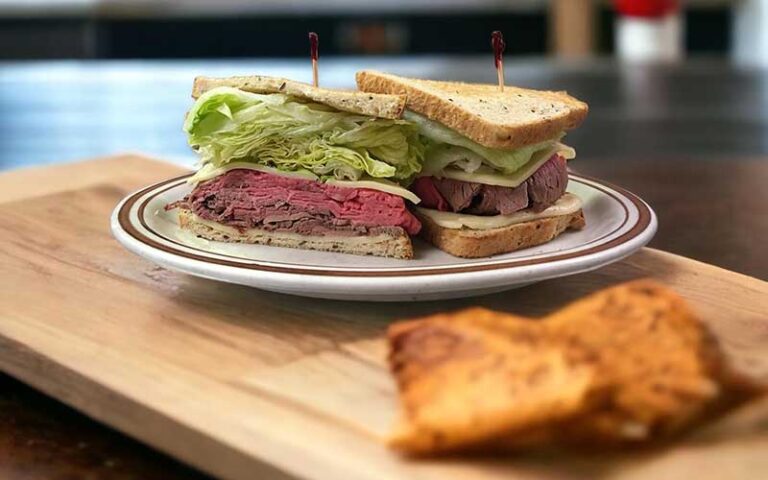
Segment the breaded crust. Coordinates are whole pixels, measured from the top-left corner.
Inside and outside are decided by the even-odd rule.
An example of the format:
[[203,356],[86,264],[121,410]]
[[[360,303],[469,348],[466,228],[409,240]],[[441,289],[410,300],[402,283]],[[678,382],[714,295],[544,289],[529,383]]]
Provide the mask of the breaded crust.
[[472,308],[393,324],[388,331],[390,368],[397,382],[403,413],[390,439],[391,445],[409,454],[427,455],[462,450],[501,450],[560,445],[593,448],[639,444],[681,433],[713,413],[765,392],[766,385],[746,384],[730,368],[715,339],[682,298],[664,286],[650,280],[637,280],[599,291],[562,308],[545,318],[533,319],[480,308]]
[[419,320],[394,324],[387,330],[390,347],[389,363],[398,385],[404,416],[389,439],[390,446],[411,453],[422,454],[453,450],[482,442],[526,427],[531,424],[546,424],[566,418],[585,408],[586,394],[596,372],[588,365],[569,362],[564,353],[555,344],[539,334],[539,325],[533,320],[479,308],[473,308],[450,314],[439,314]]

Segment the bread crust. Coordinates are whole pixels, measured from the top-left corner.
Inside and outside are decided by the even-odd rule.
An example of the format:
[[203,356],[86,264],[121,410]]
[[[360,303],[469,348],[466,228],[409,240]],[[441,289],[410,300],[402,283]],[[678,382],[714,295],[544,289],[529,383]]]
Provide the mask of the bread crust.
[[401,118],[407,101],[404,95],[394,94],[379,94],[354,91],[319,88],[311,85],[279,77],[259,76],[237,76],[221,78],[215,78],[200,76],[195,78],[191,97],[197,98],[204,93],[214,88],[226,86],[254,93],[283,93],[310,100],[330,106],[339,110],[364,115],[382,118],[395,119]]
[[460,229],[451,229],[442,227],[427,216],[414,212],[422,223],[422,229],[420,235],[435,246],[452,255],[465,258],[481,258],[514,251],[549,242],[567,229],[582,229],[586,225],[582,209],[566,215],[544,218],[494,229],[478,230],[464,228]]
[[210,240],[232,243],[243,243],[343,253],[409,259],[413,259],[413,248],[410,238],[404,230],[400,229],[399,234],[382,233],[365,237],[344,237],[308,236],[285,232],[268,231],[260,228],[247,229],[243,231],[224,225],[202,220],[190,210],[185,208],[179,208],[178,213],[179,224],[182,229],[189,231],[200,237]]
[[361,71],[356,74],[357,88],[366,92],[402,94],[407,96],[407,108],[443,124],[480,144],[491,148],[512,149],[552,139],[562,132],[576,127],[584,120],[588,112],[587,104],[572,97],[565,92],[534,90],[508,86],[501,93],[495,85],[472,84],[456,82],[444,82],[406,78],[375,71]]

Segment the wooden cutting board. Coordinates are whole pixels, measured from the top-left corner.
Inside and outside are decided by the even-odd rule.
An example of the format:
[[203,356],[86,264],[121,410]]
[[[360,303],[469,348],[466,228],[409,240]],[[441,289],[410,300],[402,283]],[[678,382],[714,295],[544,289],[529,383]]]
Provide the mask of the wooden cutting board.
[[348,303],[299,298],[204,280],[161,269],[123,250],[108,234],[109,214],[119,199],[135,188],[179,173],[176,167],[131,155],[64,166],[0,174],[0,368],[95,418],[203,470],[225,478],[242,479],[284,477],[351,479],[426,479],[679,478],[693,470],[698,478],[768,478],[768,404],[757,402],[663,450],[629,454],[579,456],[541,455],[501,458],[406,461],[380,443],[397,414],[396,392],[385,367],[384,328],[393,320],[476,304],[528,315],[541,315],[597,288],[642,276],[656,277],[688,298],[718,335],[731,358],[747,373],[768,382],[768,283],[648,248],[621,262],[595,272],[542,283],[519,290],[466,300],[405,304]]

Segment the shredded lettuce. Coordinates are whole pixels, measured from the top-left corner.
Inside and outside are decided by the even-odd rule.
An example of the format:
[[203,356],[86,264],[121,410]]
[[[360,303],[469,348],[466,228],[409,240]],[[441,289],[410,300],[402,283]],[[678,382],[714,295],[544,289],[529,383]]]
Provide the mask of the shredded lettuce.
[[530,162],[534,155],[538,152],[551,149],[564,135],[563,133],[552,139],[539,143],[511,150],[505,150],[489,148],[481,145],[443,125],[411,111],[406,111],[404,117],[418,126],[420,134],[427,139],[428,146],[426,151],[422,175],[434,175],[449,167],[457,168],[468,173],[474,172],[484,165],[503,175],[511,175]]
[[218,87],[200,96],[188,114],[184,126],[190,145],[200,153],[202,164],[220,168],[231,162],[251,162],[284,171],[309,171],[323,179],[358,180],[364,176],[376,178],[388,178],[406,182],[421,170],[425,148],[415,125],[409,121],[374,118],[334,110],[322,104],[306,102],[285,94],[255,94],[228,87]]

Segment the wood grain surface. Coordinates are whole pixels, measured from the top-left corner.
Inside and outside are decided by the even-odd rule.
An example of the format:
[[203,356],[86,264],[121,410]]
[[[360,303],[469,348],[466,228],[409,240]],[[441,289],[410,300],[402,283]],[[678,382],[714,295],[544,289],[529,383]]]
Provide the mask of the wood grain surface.
[[405,461],[379,443],[397,414],[394,387],[384,365],[385,346],[380,335],[392,320],[473,304],[538,316],[599,287],[648,275],[671,285],[689,300],[717,334],[731,359],[746,373],[768,382],[768,283],[650,248],[601,270],[494,295],[465,300],[403,304],[349,303],[298,298],[204,280],[164,270],[124,251],[108,234],[109,212],[123,195],[144,183],[172,175],[174,167],[135,157],[120,157],[58,170],[54,175],[43,170],[25,180],[29,186],[48,174],[51,182],[59,182],[54,190],[26,188],[15,175],[1,175],[0,239],[0,368],[95,418],[207,472],[232,479],[289,476],[323,478],[678,478],[695,470],[698,478],[764,478],[768,473],[768,404],[755,403],[663,450],[608,456],[521,456],[513,458]]

